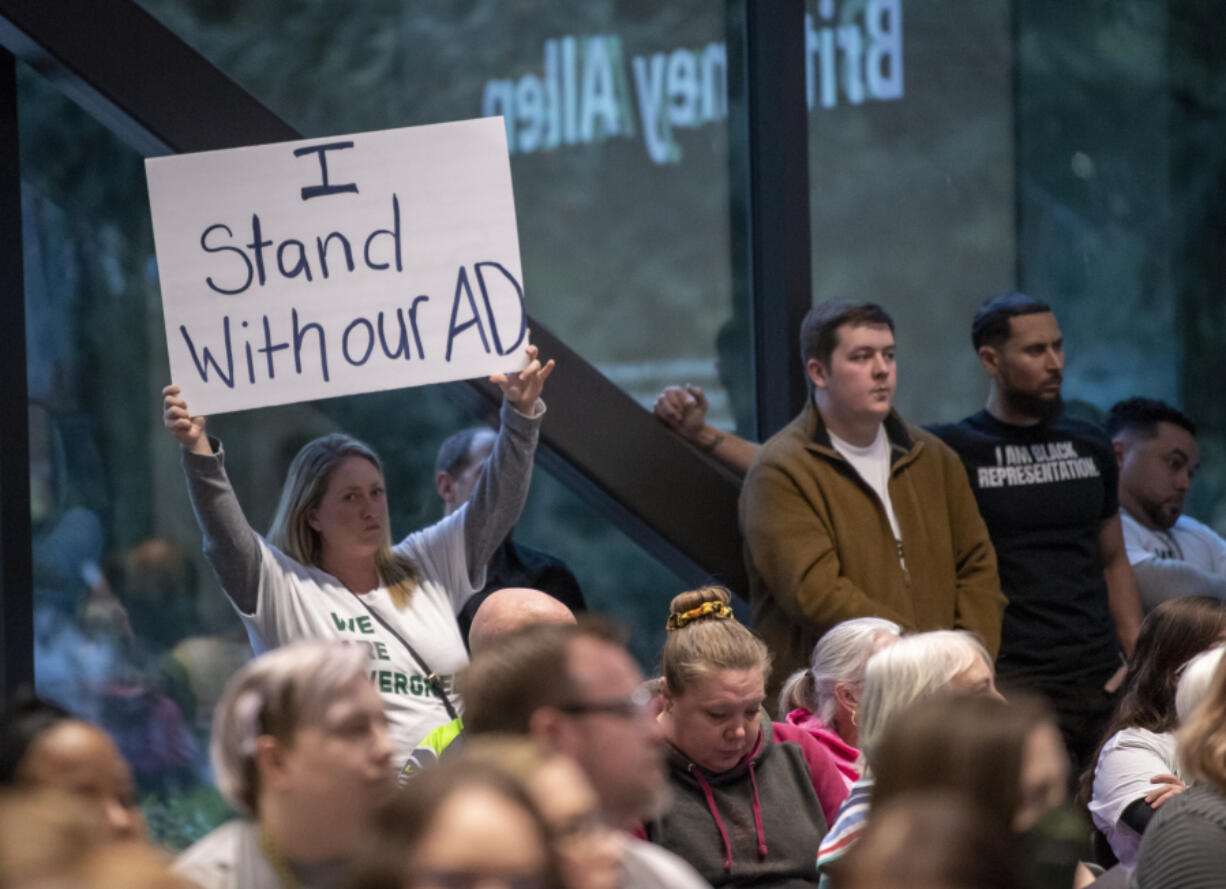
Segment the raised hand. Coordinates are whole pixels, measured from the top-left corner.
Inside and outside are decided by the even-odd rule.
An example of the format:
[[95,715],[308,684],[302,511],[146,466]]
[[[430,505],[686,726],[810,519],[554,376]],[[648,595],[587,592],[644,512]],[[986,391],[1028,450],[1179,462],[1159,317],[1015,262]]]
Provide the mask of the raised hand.
[[704,428],[709,405],[703,391],[700,387],[687,384],[683,386],[670,386],[665,388],[657,398],[654,408],[654,414],[680,435],[690,440],[696,440]]
[[185,401],[180,396],[180,388],[171,384],[163,388],[163,424],[185,450],[195,453],[207,455],[213,453],[205,432],[206,418],[202,416],[191,416]]
[[525,350],[530,363],[520,371],[509,374],[495,374],[490,376],[489,380],[501,388],[507,401],[519,412],[526,415],[533,414],[535,405],[542,392],[544,383],[555,367],[555,361],[551,359],[542,365],[538,357],[538,348],[530,343]]

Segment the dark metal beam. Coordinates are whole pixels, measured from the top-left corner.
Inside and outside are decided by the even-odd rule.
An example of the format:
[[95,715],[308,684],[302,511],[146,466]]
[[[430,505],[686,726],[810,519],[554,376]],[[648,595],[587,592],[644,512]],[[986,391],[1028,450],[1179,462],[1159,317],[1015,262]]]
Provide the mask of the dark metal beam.
[[[547,383],[548,410],[542,427],[539,463],[655,557],[695,586],[713,578],[739,594],[748,596],[737,518],[739,480],[687,445],[561,341],[536,325],[532,335],[542,354],[557,360],[558,370]],[[501,396],[498,388],[483,381],[452,385],[464,402],[478,392],[490,417]]]
[[129,0],[4,0],[0,4],[0,40],[10,51],[51,80],[57,87],[144,156],[215,149],[298,138],[295,131],[143,9]]
[[[538,322],[529,321],[543,355],[557,359],[560,368],[548,385],[549,412],[542,430],[542,462],[691,583],[713,575],[737,591],[746,589],[736,517],[738,482],[676,437],[578,354],[547,332]],[[0,0],[0,39],[57,82],[68,96],[145,153],[189,152],[299,138],[299,134],[129,0],[89,0],[84,20],[65,15],[65,3],[46,0]],[[469,384],[484,398],[494,397],[482,384]]]
[[19,686],[33,684],[33,593],[30,504],[28,420],[23,269],[20,169],[17,105],[16,62],[12,55],[0,49],[0,243],[9,245],[0,266],[0,345],[0,417],[4,418],[0,451],[0,611],[0,645],[3,697],[6,701]]
[[784,426],[802,407],[806,392],[797,342],[800,323],[811,302],[812,292],[804,11],[804,0],[746,0],[731,4],[729,20],[729,114],[733,199],[734,248],[743,254],[734,257],[734,266],[747,274],[751,296],[758,436],[762,441]]

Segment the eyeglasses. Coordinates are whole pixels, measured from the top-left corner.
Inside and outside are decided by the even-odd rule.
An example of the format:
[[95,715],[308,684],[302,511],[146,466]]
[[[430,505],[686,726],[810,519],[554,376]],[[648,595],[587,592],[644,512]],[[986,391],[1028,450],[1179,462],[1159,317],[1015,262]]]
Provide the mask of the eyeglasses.
[[568,714],[577,715],[606,714],[628,719],[633,719],[649,713],[654,694],[650,688],[640,686],[627,697],[585,702],[572,702],[560,705],[557,709]]

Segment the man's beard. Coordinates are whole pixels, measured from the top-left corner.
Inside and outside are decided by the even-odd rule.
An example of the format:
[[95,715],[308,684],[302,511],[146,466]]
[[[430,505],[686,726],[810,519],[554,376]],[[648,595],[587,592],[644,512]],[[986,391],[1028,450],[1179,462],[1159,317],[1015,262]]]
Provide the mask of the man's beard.
[[1013,411],[1023,416],[1043,422],[1049,421],[1059,416],[1063,408],[1062,395],[1057,391],[1054,397],[1043,397],[1034,393],[1011,390],[1007,390],[1004,394],[1007,403]]
[[1159,530],[1168,531],[1175,525],[1182,511],[1182,507],[1172,515],[1168,509],[1164,508],[1162,504],[1142,504],[1142,508],[1152,524]]

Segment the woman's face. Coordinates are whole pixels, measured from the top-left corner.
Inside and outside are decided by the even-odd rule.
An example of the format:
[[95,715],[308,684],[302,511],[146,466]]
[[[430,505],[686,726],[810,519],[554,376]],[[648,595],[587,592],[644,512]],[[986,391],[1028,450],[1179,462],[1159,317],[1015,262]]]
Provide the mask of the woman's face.
[[129,768],[110,738],[96,727],[77,720],[63,720],[42,733],[31,745],[19,767],[18,776],[21,783],[33,787],[59,789],[82,799],[96,808],[98,815],[114,839],[143,839],[147,828],[138,802],[136,789]]
[[[840,681],[835,684],[835,698],[837,706],[833,727],[842,739],[852,747],[858,747],[858,726],[856,720],[863,691],[862,670],[861,679],[857,681]],[[880,631],[872,638],[870,652],[873,654],[899,640],[898,634],[890,631]]]
[[765,696],[763,671],[759,668],[715,671],[694,681],[678,695],[672,695],[666,686],[663,700],[664,708],[661,719],[667,739],[699,766],[710,772],[723,772],[735,767],[757,742],[760,731],[759,717]]
[[1015,815],[1013,827],[1016,832],[1022,832],[1034,825],[1045,812],[1063,802],[1066,797],[1070,767],[1060,734],[1053,723],[1043,722],[1032,729],[1025,740],[1020,778],[1019,807]]
[[993,668],[983,658],[977,655],[971,665],[953,678],[950,683],[951,688],[956,694],[977,695],[995,698],[1004,702],[1004,697],[998,690],[995,685]]
[[469,784],[456,789],[440,805],[423,837],[409,853],[403,889],[452,889],[457,886],[496,889],[547,886],[548,856],[545,841],[536,822],[524,808],[491,788]]
[[346,830],[359,831],[373,810],[393,790],[392,747],[382,702],[372,683],[364,676],[358,676],[325,707],[318,721],[300,726],[293,734],[291,742],[282,748],[275,773],[266,780],[275,781],[292,798],[295,806],[304,811],[315,811],[337,823],[337,835]]
[[389,523],[388,510],[382,475],[372,462],[360,456],[349,456],[342,460],[330,477],[319,505],[307,514],[308,523],[321,537],[324,553],[348,558],[357,555],[368,555],[372,557],[386,538]]

